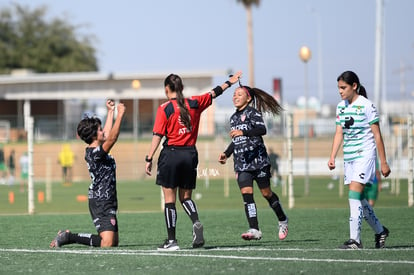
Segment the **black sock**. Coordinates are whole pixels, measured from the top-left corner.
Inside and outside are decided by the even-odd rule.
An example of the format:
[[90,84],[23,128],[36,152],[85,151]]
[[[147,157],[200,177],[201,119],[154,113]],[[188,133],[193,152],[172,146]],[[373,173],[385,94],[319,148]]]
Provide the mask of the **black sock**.
[[184,201],[183,200],[182,205],[185,211],[190,218],[193,224],[197,221],[199,221],[198,213],[196,205],[193,200],[189,199],[188,199]]
[[259,230],[257,215],[257,211],[256,206],[254,199],[253,194],[242,194],[243,200],[244,201],[245,213],[248,220],[249,226],[251,228],[253,228]]
[[175,240],[176,238],[176,226],[177,216],[176,207],[174,203],[166,203],[165,205],[164,212],[167,229],[168,237],[169,240]]
[[286,216],[279,201],[279,197],[273,192],[272,191],[272,195],[269,199],[267,198],[266,198],[269,204],[269,205],[273,210],[277,216],[279,221],[285,221],[287,217]]
[[73,243],[82,244],[95,247],[100,247],[101,245],[101,238],[99,235],[95,235],[87,233],[70,233],[69,236],[69,243]]

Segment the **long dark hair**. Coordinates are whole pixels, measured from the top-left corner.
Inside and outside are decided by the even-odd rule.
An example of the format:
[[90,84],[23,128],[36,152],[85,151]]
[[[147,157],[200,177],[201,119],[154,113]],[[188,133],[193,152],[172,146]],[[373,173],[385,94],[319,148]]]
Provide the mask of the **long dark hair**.
[[172,92],[176,92],[176,98],[177,102],[180,112],[180,117],[181,121],[188,130],[191,130],[191,119],[189,111],[185,103],[185,99],[183,93],[184,86],[182,82],[182,80],[179,76],[174,74],[169,74],[171,75],[168,75],[164,82],[164,86],[166,87],[168,86]]
[[356,73],[355,73],[351,71],[345,71],[340,75],[338,76],[337,81],[341,80],[348,84],[352,86],[355,82],[357,85],[357,92],[358,94],[363,96],[366,98],[368,98],[366,90],[360,83],[360,81]]
[[266,92],[260,89],[256,88],[251,88],[247,86],[241,86],[241,88],[246,89],[248,93],[252,99],[249,104],[250,104],[260,112],[263,113],[269,113],[275,115],[279,115],[283,110],[282,106],[281,106],[275,98]]

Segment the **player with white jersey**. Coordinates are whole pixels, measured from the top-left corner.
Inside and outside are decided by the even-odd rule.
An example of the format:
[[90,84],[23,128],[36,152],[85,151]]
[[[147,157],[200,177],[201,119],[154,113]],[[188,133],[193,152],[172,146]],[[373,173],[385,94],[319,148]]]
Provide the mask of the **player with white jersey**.
[[390,173],[390,169],[386,159],[385,149],[379,125],[379,116],[375,106],[367,97],[365,88],[360,84],[358,76],[353,71],[346,71],[337,78],[339,91],[342,101],[337,105],[336,116],[336,131],[334,136],[331,154],[328,163],[329,170],[335,169],[335,159],[341,143],[343,142],[344,168],[345,174],[344,183],[349,186],[349,196],[350,216],[349,220],[350,232],[350,239],[340,246],[340,248],[347,249],[358,249],[363,247],[361,239],[361,233],[362,219],[364,218],[375,232],[375,248],[381,248],[385,247],[385,241],[389,234],[389,230],[381,224],[375,214],[373,209],[364,196],[364,189],[366,184],[371,184],[375,178],[377,150],[380,159],[381,171],[386,178]]

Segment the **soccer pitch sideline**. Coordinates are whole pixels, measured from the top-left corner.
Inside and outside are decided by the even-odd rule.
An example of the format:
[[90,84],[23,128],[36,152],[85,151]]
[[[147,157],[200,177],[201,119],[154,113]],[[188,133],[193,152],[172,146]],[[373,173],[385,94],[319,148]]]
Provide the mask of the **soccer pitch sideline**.
[[[414,235],[412,230],[414,223],[414,210],[407,207],[407,184],[402,181],[399,197],[384,188],[375,209],[379,218],[391,231],[384,250],[374,249],[374,234],[364,221],[362,236],[364,249],[355,251],[337,249],[349,236],[347,195],[339,196],[338,182],[325,178],[311,178],[309,196],[303,196],[303,179],[295,179],[295,208],[289,210],[287,198],[280,186],[273,188],[279,195],[289,218],[289,235],[285,241],[278,241],[275,216],[257,190],[255,190],[259,222],[263,235],[261,241],[243,241],[239,235],[247,229],[241,197],[234,181],[230,181],[227,191],[224,181],[212,180],[208,181],[199,180],[195,197],[205,229],[206,246],[200,249],[191,249],[191,222],[182,209],[178,207],[177,238],[181,249],[176,252],[161,253],[155,250],[166,236],[163,214],[160,209],[160,191],[152,179],[135,182],[118,182],[119,205],[120,247],[108,249],[90,248],[78,245],[72,245],[58,249],[49,249],[48,245],[59,229],[69,229],[75,232],[95,233],[85,202],[77,200],[77,196],[87,194],[88,183],[75,183],[69,186],[54,182],[52,190],[52,201],[40,203],[36,197],[36,215],[27,215],[27,192],[20,193],[18,186],[0,186],[2,233],[0,237],[0,274],[30,273],[43,274],[94,274],[98,273],[115,274],[247,274],[262,272],[273,274],[347,274],[353,273],[382,274],[414,274]],[[16,193],[14,204],[8,203],[6,194],[12,190]],[[36,183],[36,193],[46,190],[44,184]]]

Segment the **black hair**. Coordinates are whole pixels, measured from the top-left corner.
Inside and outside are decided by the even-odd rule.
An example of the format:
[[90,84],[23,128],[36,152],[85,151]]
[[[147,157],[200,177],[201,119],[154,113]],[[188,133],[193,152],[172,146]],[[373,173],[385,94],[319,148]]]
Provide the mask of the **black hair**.
[[253,104],[253,108],[254,106],[259,112],[264,113],[266,112],[275,115],[279,115],[283,110],[282,106],[281,106],[275,98],[266,92],[260,89],[256,88],[251,88],[247,86],[240,86],[245,89],[246,89],[248,93],[252,99],[249,103],[249,104]]
[[188,130],[191,130],[191,119],[189,111],[185,103],[185,99],[183,93],[184,86],[182,82],[182,80],[179,76],[174,74],[169,74],[166,78],[164,82],[164,86],[166,87],[168,86],[172,92],[176,92],[176,98],[177,102],[180,112],[180,117],[181,121]]
[[77,127],[77,133],[80,138],[87,144],[91,144],[97,136],[98,129],[100,129],[101,125],[101,121],[99,118],[95,117],[91,117],[85,116],[79,123]]
[[348,84],[352,86],[355,82],[357,85],[357,92],[358,94],[363,96],[366,98],[368,98],[366,90],[360,83],[360,81],[357,75],[357,74],[352,71],[345,71],[340,75],[338,76],[337,81],[341,80]]

